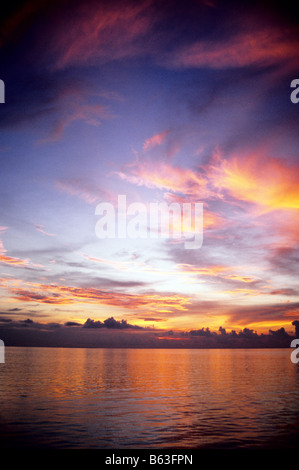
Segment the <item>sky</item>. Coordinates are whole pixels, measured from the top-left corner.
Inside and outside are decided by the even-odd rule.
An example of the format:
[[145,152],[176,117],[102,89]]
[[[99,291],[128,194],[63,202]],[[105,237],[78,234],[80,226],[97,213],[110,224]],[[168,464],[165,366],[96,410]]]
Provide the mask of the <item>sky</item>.
[[[146,336],[186,340],[212,332],[235,335],[253,332],[259,335],[294,334],[293,321],[299,320],[299,184],[298,126],[299,104],[291,101],[291,82],[299,77],[299,45],[298,12],[284,2],[247,2],[207,0],[170,0],[54,1],[29,0],[21,2],[13,1],[1,12],[0,57],[0,77],[5,86],[5,103],[0,103],[0,336],[14,343],[21,333],[27,345],[36,333],[63,330],[62,344],[78,344],[88,329],[101,335],[102,344],[117,344],[121,333],[144,345]],[[169,234],[152,230],[150,208],[153,203],[179,207],[202,207],[201,245],[189,249],[184,242],[200,230],[193,218],[189,233],[172,223]],[[126,207],[137,208],[137,212],[128,212],[123,233],[118,232],[119,196],[125,197]],[[115,237],[99,237],[99,223],[107,235],[115,221]],[[113,208],[115,218],[109,213],[98,208]]]

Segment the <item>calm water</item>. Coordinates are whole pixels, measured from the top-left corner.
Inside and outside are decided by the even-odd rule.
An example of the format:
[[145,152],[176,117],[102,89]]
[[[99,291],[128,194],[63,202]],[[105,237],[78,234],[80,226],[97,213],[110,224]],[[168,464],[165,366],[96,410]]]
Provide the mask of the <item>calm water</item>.
[[290,359],[291,350],[174,350],[11,348],[5,348],[5,364],[0,364],[0,438],[2,447],[26,447],[126,449],[276,447],[299,447],[299,364],[293,364]]

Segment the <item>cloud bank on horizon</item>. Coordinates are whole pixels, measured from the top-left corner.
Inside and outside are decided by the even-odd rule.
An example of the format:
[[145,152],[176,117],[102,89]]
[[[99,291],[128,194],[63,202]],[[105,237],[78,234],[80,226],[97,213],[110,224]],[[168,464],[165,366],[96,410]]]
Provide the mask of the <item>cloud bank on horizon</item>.
[[58,323],[40,323],[29,319],[16,321],[11,319],[0,318],[0,332],[6,346],[13,346],[56,347],[113,348],[117,347],[142,348],[178,348],[189,349],[198,348],[202,349],[225,348],[289,348],[292,341],[298,337],[299,321],[296,320],[292,322],[295,331],[290,335],[283,327],[276,330],[269,330],[268,334],[263,333],[259,334],[255,331],[246,327],[238,332],[234,330],[228,332],[221,325],[217,331],[211,331],[208,327],[187,331],[177,331],[152,328],[129,324],[126,320],[118,321],[111,317],[99,322],[89,318],[82,324],[70,321],[64,324]]
[[[168,333],[223,329],[222,340],[245,331],[255,331],[259,334],[293,335],[292,322],[299,318],[298,272],[299,268],[299,176],[298,131],[299,107],[290,100],[292,79],[299,78],[299,45],[298,12],[282,3],[191,0],[186,1],[124,0],[73,0],[53,1],[28,0],[11,3],[1,17],[0,55],[1,77],[5,84],[5,103],[0,105],[1,160],[0,253],[1,324],[17,323],[9,332],[16,334],[25,318],[39,325],[59,324],[65,330],[65,324],[82,325],[91,318],[100,325],[108,318],[140,328],[136,336],[153,327],[166,337]],[[126,195],[128,204],[136,202],[147,206],[152,203],[203,203],[203,246],[195,250],[186,250],[183,238],[130,238],[98,239],[95,230],[97,221],[96,206],[104,201],[116,205],[118,195]]]

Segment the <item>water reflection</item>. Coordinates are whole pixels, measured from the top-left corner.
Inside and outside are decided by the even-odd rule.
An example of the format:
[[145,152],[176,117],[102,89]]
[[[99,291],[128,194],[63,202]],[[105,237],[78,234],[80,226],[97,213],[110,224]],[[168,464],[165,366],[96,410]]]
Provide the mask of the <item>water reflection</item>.
[[1,365],[0,378],[1,419],[5,426],[4,441],[9,443],[11,438],[20,442],[26,437],[26,445],[58,447],[109,448],[208,447],[285,446],[297,438],[298,395],[299,376],[298,367],[290,361],[290,350],[191,350],[87,349],[7,348],[6,364]]

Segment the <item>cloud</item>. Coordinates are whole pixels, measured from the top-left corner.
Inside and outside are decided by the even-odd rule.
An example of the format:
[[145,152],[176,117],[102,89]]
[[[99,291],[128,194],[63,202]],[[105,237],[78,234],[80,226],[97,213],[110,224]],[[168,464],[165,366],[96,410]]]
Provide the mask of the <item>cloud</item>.
[[[0,334],[6,346],[37,346],[60,347],[123,347],[146,348],[277,348],[289,348],[293,337],[282,328],[275,330],[269,330],[268,334],[257,334],[253,329],[245,328],[237,332],[233,329],[230,333],[220,326],[217,332],[204,327],[196,330],[189,330],[178,332],[137,327],[129,324],[124,320],[119,321],[111,317],[102,322],[96,320],[88,319],[83,325],[75,322],[68,322],[63,325],[56,323],[41,323],[35,322],[28,318],[20,321],[5,321],[5,319],[0,320]],[[297,327],[298,321],[292,321],[297,333]]]
[[126,320],[116,321],[113,317],[109,317],[111,318],[107,318],[104,322],[99,321],[95,321],[89,318],[86,321],[83,326],[83,328],[103,328],[122,329],[143,329],[142,327],[135,325],[128,324]]
[[116,172],[114,173],[122,179],[139,186],[144,186],[150,188],[156,188],[174,193],[181,194],[186,197],[191,196],[199,201],[211,196],[213,194],[207,185],[207,181],[201,174],[190,169],[172,165],[162,161],[151,161],[143,160],[132,165],[129,172]]
[[276,322],[285,324],[287,322],[298,316],[299,308],[299,302],[276,302],[278,303],[255,304],[254,306],[250,305],[231,305],[230,309],[225,309],[228,316],[227,323],[234,325],[244,325],[251,326],[255,325],[256,328],[259,328],[268,325],[266,324],[274,325]]
[[5,255],[7,251],[4,247],[3,243],[0,239],[0,263],[11,266],[15,267],[34,266],[33,262],[32,264],[28,259],[22,259]]
[[143,53],[147,50],[150,52],[150,46],[147,41],[154,22],[154,16],[150,15],[151,0],[144,0],[137,2],[114,1],[108,2],[93,2],[77,4],[68,15],[68,27],[65,28],[64,16],[56,22],[53,38],[49,45],[49,49],[55,64],[55,69],[60,69],[76,65],[93,65],[97,63],[104,63],[125,58],[135,57]]
[[[276,232],[281,226],[280,233],[285,235],[287,228],[289,238],[297,239],[299,231],[296,212],[299,208],[299,191],[297,183],[299,179],[299,168],[296,163],[277,157],[269,157],[258,150],[248,155],[241,155],[224,158],[219,155],[204,167],[196,170],[176,166],[161,160],[150,161],[146,159],[132,163],[122,170],[114,173],[121,179],[135,185],[163,191],[165,199],[170,202],[185,202],[206,201],[204,222],[206,226],[224,228],[229,224],[229,215],[228,206],[237,205],[246,209],[251,221],[259,216],[280,211],[284,211],[284,218],[277,214]],[[216,213],[208,209],[207,204],[216,201],[224,203]],[[267,227],[271,221],[264,218],[261,222]]]
[[13,94],[8,107],[3,109],[3,118],[0,126],[5,129],[27,129],[32,130],[32,126],[39,131],[41,138],[36,142],[40,144],[60,141],[72,123],[81,121],[90,126],[100,126],[103,121],[114,118],[107,103],[115,100],[115,95],[104,90],[97,90],[83,79],[66,76],[61,79],[51,79],[41,71],[40,75],[34,74],[30,76],[25,75],[20,82],[14,84]]
[[69,195],[78,197],[84,201],[88,204],[94,204],[101,201],[114,201],[114,196],[108,191],[99,186],[91,181],[87,179],[81,178],[62,178],[58,179],[55,183],[59,190]]
[[181,271],[185,273],[189,273],[201,276],[201,275],[206,276],[219,277],[223,272],[224,274],[231,271],[233,267],[221,265],[213,265],[206,267],[195,265],[184,263],[186,264],[178,264],[177,266]]
[[21,266],[30,266],[30,264],[29,260],[25,259],[18,259],[20,258],[6,256],[2,254],[0,254],[0,263],[16,267]]
[[72,93],[71,91],[66,89],[64,93],[60,93],[53,105],[52,111],[52,122],[50,131],[46,137],[40,139],[39,143],[54,142],[61,139],[66,129],[75,121],[82,121],[91,126],[97,126],[101,125],[102,121],[111,118],[111,115],[106,105],[101,103],[97,103],[98,97],[94,95],[90,97],[79,90],[74,89]]
[[72,321],[69,321],[67,322],[63,325],[71,327],[78,326],[78,327],[82,326],[80,323]]
[[212,165],[210,169],[209,178],[213,181],[213,185],[222,191],[226,191],[237,200],[243,201],[254,204],[264,213],[279,210],[286,210],[299,209],[299,191],[298,187],[299,167],[293,163],[277,158],[271,158],[266,155],[256,154],[242,157],[234,156],[230,158],[219,161],[217,167]]
[[186,311],[187,307],[191,300],[188,295],[168,293],[144,292],[133,294],[121,291],[101,289],[89,287],[77,287],[54,284],[47,285],[35,282],[31,282],[23,283],[22,281],[13,279],[2,279],[2,287],[7,289],[14,299],[24,302],[35,302],[39,304],[67,305],[83,303],[100,304],[135,310],[145,308],[156,313],[165,312],[169,313]]
[[268,259],[269,265],[271,270],[285,276],[287,275],[294,276],[294,279],[297,279],[297,275],[299,268],[299,254],[297,244],[292,245],[278,244],[274,244],[269,248],[268,255]]
[[143,145],[143,152],[146,152],[152,149],[157,146],[159,146],[162,144],[166,137],[169,133],[169,131],[165,131],[159,134],[156,134],[149,138],[145,140],[144,144]]
[[291,324],[295,326],[295,337],[298,338],[299,338],[299,321],[297,320],[296,320],[292,322],[293,323]]
[[298,289],[288,288],[280,288],[282,289],[277,289],[270,292],[271,295],[278,295],[289,296],[298,295],[299,292]]
[[53,233],[50,233],[45,230],[45,226],[44,225],[40,225],[36,224],[34,225],[36,229],[36,230],[47,236],[53,237],[51,236],[57,236]]
[[298,47],[298,41],[286,31],[270,25],[260,27],[254,26],[242,18],[242,30],[236,30],[233,26],[226,36],[215,40],[201,40],[174,50],[172,54],[166,59],[166,63],[174,67],[193,68],[211,68],[215,69],[232,68],[255,66],[264,68],[278,64],[283,67],[292,66],[297,62],[297,56],[296,51]]

